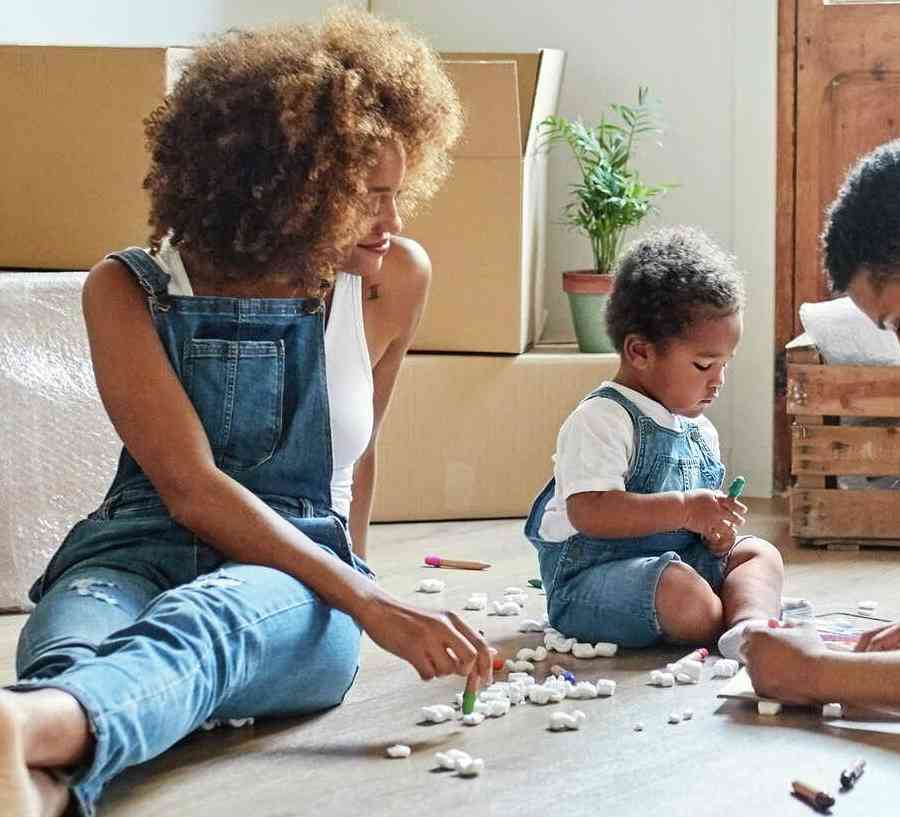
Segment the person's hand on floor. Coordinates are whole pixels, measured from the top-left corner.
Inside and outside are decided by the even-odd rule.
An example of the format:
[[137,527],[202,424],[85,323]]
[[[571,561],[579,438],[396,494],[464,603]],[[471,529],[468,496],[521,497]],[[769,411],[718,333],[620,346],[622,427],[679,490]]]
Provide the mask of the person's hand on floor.
[[744,636],[743,656],[755,690],[760,696],[794,704],[810,704],[819,702],[815,694],[815,670],[817,663],[827,652],[827,647],[813,627],[782,627],[777,620],[770,620],[768,628],[748,629]]
[[888,651],[900,649],[900,622],[879,627],[862,634],[855,648],[855,652],[871,652]]
[[423,680],[454,674],[465,676],[476,671],[484,686],[492,684],[492,658],[489,645],[482,635],[474,630],[454,612],[422,610],[385,594],[370,604],[360,624],[376,644],[412,664]]

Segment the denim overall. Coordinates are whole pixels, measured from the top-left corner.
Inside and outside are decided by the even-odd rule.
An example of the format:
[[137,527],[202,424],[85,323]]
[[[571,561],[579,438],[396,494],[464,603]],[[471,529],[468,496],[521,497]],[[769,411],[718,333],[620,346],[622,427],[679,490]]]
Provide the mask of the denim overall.
[[[661,575],[671,561],[681,561],[691,566],[717,591],[722,584],[727,559],[710,554],[699,535],[686,530],[667,531],[635,538],[603,539],[576,534],[561,542],[550,542],[538,536],[544,511],[556,488],[552,478],[533,504],[524,532],[537,550],[551,625],[567,636],[583,642],[613,642],[626,647],[644,647],[657,642],[662,636],[655,609],[656,588]],[[625,484],[625,491],[644,494],[697,489],[719,489],[725,470],[709,447],[696,424],[685,422],[682,432],[662,427],[614,388],[604,386],[584,399],[611,399],[625,409],[633,421],[635,452],[633,469]]]
[[[232,562],[172,519],[154,487],[124,448],[113,483],[99,508],[76,524],[30,592],[36,607],[22,633],[18,648],[16,690],[53,687],[70,693],[86,710],[96,742],[94,758],[65,778],[83,814],[92,815],[104,784],[121,770],[156,756],[208,720],[297,715],[340,704],[358,669],[360,629],[349,615],[328,606],[300,581],[272,568]],[[332,453],[324,352],[324,313],[321,300],[177,297],[167,294],[169,277],[145,251],[134,248],[110,255],[127,266],[147,292],[151,315],[172,366],[202,420],[218,467],[261,499],[336,559],[371,577],[368,567],[352,553],[345,521],[331,509]]]

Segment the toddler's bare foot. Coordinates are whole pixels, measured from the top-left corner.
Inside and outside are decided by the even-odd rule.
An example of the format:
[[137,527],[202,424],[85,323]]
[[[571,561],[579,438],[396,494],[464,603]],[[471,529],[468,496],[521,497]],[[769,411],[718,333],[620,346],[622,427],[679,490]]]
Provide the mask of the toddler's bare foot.
[[63,814],[69,799],[68,789],[44,771],[28,769],[23,745],[21,720],[17,714],[16,693],[0,690],[0,817],[58,817]]

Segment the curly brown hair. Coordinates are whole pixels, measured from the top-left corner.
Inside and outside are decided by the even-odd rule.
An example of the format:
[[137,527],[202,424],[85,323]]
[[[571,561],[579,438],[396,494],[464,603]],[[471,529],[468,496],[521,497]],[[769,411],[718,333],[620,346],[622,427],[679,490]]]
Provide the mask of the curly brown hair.
[[230,32],[197,50],[170,95],[144,122],[152,164],[143,184],[151,197],[150,246],[157,251],[163,238],[205,258],[225,279],[255,279],[276,268],[311,294],[319,294],[332,282],[335,270],[364,230],[367,217],[366,181],[385,144],[396,140],[406,149],[407,171],[402,208],[404,216],[436,192],[450,170],[450,150],[463,128],[460,101],[434,50],[400,24],[386,22],[362,10],[342,9],[330,13],[320,25],[280,26],[262,30]]

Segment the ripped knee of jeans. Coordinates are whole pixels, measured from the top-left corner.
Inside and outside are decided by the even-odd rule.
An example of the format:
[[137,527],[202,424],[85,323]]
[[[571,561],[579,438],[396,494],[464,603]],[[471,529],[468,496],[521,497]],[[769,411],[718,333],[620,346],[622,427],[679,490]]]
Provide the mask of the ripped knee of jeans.
[[105,588],[118,588],[117,584],[113,582],[99,579],[92,577],[84,577],[71,582],[68,589],[82,596],[90,596],[100,601],[116,606],[118,605],[118,601],[102,589]]
[[220,569],[212,573],[203,575],[196,578],[192,583],[194,586],[205,588],[212,588],[233,587],[238,586],[244,583],[242,579],[239,579],[229,575],[225,570]]

